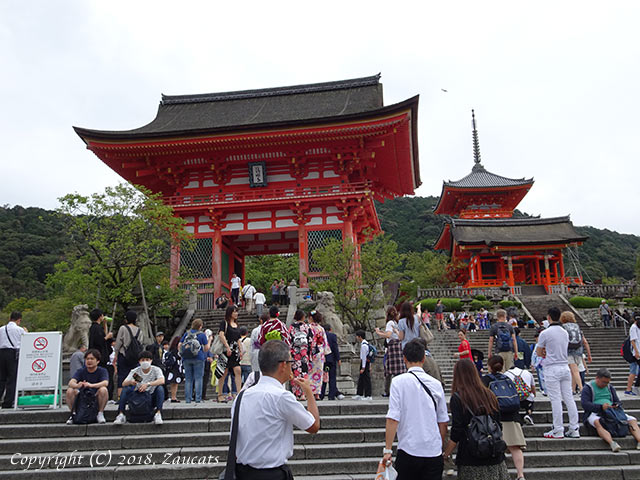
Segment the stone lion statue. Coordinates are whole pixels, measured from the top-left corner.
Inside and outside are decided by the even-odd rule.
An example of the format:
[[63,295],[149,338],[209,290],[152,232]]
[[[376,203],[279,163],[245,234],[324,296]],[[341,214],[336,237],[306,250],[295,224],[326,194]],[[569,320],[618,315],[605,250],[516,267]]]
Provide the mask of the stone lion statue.
[[332,292],[322,291],[317,293],[316,298],[317,303],[316,306],[316,310],[321,313],[326,324],[331,325],[333,333],[336,334],[340,343],[344,343],[346,334],[345,327],[336,312],[334,295]]
[[88,346],[89,339],[88,334],[91,324],[88,305],[84,304],[85,305],[78,305],[73,308],[71,318],[71,323],[68,333],[64,336],[63,345],[63,351],[66,353],[71,353],[77,350],[78,347],[82,345]]

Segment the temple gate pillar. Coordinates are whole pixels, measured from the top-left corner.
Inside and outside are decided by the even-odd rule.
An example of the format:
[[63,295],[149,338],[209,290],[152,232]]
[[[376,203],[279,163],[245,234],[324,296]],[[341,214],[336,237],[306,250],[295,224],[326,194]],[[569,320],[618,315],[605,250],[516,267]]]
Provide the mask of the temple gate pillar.
[[551,283],[550,273],[549,256],[550,255],[545,254],[544,257],[545,278],[545,286],[547,290],[548,291],[549,291]]
[[221,286],[222,278],[222,234],[220,228],[215,228],[214,231],[212,245],[213,250],[212,255],[212,274],[214,285],[214,300],[221,296],[222,290],[222,284]]
[[178,285],[179,274],[180,258],[180,249],[178,245],[171,245],[170,270],[170,284],[171,288],[176,288]]
[[563,257],[563,253],[561,250],[559,253],[559,266],[560,270],[561,282],[563,282],[565,277],[565,273]]
[[507,257],[508,280],[508,282],[509,286],[514,287],[515,283],[513,271],[513,266],[512,257],[510,253]]
[[308,288],[308,279],[307,275],[309,270],[308,253],[308,249],[307,232],[304,225],[298,225],[298,244],[299,266],[299,286],[303,288]]

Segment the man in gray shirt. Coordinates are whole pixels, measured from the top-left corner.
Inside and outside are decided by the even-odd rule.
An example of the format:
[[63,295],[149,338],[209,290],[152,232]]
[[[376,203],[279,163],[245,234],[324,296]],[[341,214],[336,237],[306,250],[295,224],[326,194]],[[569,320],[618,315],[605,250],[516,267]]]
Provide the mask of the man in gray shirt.
[[500,309],[496,311],[497,322],[490,327],[489,337],[488,354],[490,358],[493,354],[493,348],[495,344],[496,354],[502,357],[504,361],[503,371],[508,371],[513,366],[514,362],[518,357],[517,341],[513,327],[507,323],[507,311]]
[[[572,394],[572,383],[571,372],[568,365],[568,349],[569,339],[567,331],[562,327],[559,321],[561,312],[557,307],[553,307],[548,310],[548,318],[551,323],[549,327],[540,333],[536,350],[536,354],[544,359],[544,370],[545,388],[549,397],[552,409],[553,429],[544,434],[544,438],[579,438],[579,420],[577,407]],[[569,416],[569,431],[564,432],[562,403],[564,402]]]
[[84,354],[87,349],[87,345],[81,345],[76,352],[73,353],[70,358],[70,375],[73,376],[75,372],[82,368],[85,364],[84,359]]

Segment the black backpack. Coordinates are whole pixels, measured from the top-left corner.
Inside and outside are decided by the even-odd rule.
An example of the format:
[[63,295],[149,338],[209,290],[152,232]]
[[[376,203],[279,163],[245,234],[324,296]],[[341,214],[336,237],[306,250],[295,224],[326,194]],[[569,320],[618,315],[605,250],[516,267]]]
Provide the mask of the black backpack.
[[471,419],[467,428],[467,440],[468,450],[473,457],[480,459],[485,459],[496,458],[503,454],[507,447],[503,439],[501,426],[493,417],[487,414],[481,415],[475,415],[467,406],[467,409],[471,415]]
[[[128,421],[131,423],[145,423],[150,422],[153,418],[153,409],[152,396],[148,391],[142,392],[134,389],[127,400],[127,403],[129,407],[128,412]],[[155,387],[159,389],[163,387]]]
[[74,402],[72,418],[74,424],[88,424],[97,423],[97,416],[99,408],[95,389],[89,388],[81,388],[78,393]]
[[135,336],[134,336],[129,326],[125,325],[129,333],[131,340],[129,344],[125,349],[124,357],[128,365],[131,366],[137,365],[139,359],[139,355],[143,350],[141,343],[139,342],[138,337],[140,331],[139,329]]
[[623,344],[621,351],[623,357],[626,362],[631,363],[635,363],[639,361],[635,358],[635,357],[632,351],[632,345],[631,347],[630,337],[627,337],[627,338]]
[[508,324],[503,322],[499,322],[497,328],[497,346],[499,352],[504,352],[511,351],[513,343],[512,338]]

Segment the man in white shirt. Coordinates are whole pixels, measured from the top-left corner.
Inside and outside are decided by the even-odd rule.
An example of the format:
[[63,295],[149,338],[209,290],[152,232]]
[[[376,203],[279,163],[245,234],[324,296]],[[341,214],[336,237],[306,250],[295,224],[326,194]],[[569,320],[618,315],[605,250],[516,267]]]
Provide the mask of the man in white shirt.
[[369,354],[370,348],[368,343],[365,338],[365,332],[362,330],[355,331],[356,341],[360,342],[360,368],[357,386],[357,394],[352,399],[359,400],[372,400],[371,394],[372,390],[370,371],[370,365]]
[[247,281],[245,285],[242,289],[242,293],[245,300],[245,308],[248,313],[252,313],[254,305],[254,296],[256,293],[256,289],[252,286],[250,281]]
[[[553,423],[553,429],[544,434],[544,438],[562,438],[566,436],[572,438],[579,438],[579,420],[577,408],[572,392],[572,383],[571,372],[568,365],[568,350],[569,338],[567,332],[559,322],[561,311],[556,307],[551,307],[548,311],[548,318],[551,323],[549,327],[540,333],[536,352],[538,356],[544,358],[544,369],[545,387],[551,403]],[[569,416],[569,430],[564,434],[562,403],[564,402]]]
[[[286,461],[293,455],[294,438],[293,431],[294,426],[313,434],[319,430],[320,424],[319,414],[309,379],[292,378],[290,346],[280,340],[271,340],[262,345],[259,355],[260,369],[262,373],[257,384],[245,391],[240,403],[236,452],[236,479],[241,480],[263,479],[268,480],[284,480],[293,478]],[[286,390],[283,384],[292,379],[304,391],[307,400],[308,410],[296,400],[294,395]],[[231,412],[235,413],[235,402]]]
[[397,432],[398,441],[395,467],[398,473],[398,480],[423,480],[442,479],[443,461],[442,452],[449,419],[444,391],[440,382],[423,371],[422,366],[425,359],[425,343],[418,338],[407,343],[403,350],[404,361],[409,371],[393,378],[391,385],[389,407],[386,417],[385,447],[383,451],[383,462],[388,462],[392,456],[392,445]]
[[253,298],[254,304],[255,302],[256,312],[257,316],[260,317],[262,316],[264,305],[266,301],[266,297],[265,296],[262,292],[258,291],[256,291]]
[[8,323],[4,326],[0,328],[0,400],[5,393],[2,408],[6,409],[13,408],[14,403],[17,374],[18,360],[18,355],[21,344],[21,339],[22,333],[26,333],[26,328],[20,327],[22,317],[21,312],[12,312]]
[[636,396],[640,393],[638,389],[640,386],[640,312],[636,312],[634,315],[634,322],[631,326],[629,333],[631,352],[637,361],[629,364],[630,369],[629,372],[627,388],[624,393],[627,395]]

